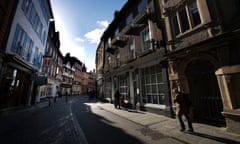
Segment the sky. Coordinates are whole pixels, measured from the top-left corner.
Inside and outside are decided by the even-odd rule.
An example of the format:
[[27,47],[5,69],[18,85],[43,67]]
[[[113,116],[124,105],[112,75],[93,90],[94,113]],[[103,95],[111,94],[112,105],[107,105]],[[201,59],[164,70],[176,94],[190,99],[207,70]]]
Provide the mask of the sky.
[[95,69],[95,64],[96,50],[98,46],[101,37],[108,25],[112,22],[114,15],[115,10],[120,10],[127,0],[51,0],[51,2],[55,23],[56,31],[60,31],[60,40],[61,44],[60,49],[63,55],[69,52],[71,56],[75,56],[82,62],[86,65],[88,71]]

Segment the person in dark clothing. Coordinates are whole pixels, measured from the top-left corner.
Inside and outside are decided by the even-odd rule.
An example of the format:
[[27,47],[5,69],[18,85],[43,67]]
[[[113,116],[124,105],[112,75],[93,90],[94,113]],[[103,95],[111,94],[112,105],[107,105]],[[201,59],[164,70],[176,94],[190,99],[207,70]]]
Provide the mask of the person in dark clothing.
[[189,109],[191,105],[190,99],[188,98],[186,94],[179,92],[177,88],[172,91],[175,93],[174,102],[176,106],[176,114],[178,118],[181,128],[180,131],[185,131],[185,127],[182,117],[182,115],[184,115],[187,121],[188,125],[188,132],[193,132],[193,128],[191,120],[189,116]]
[[114,95],[114,99],[115,97],[114,102],[115,108],[119,108],[120,110],[120,95],[119,90],[116,90],[115,94]]

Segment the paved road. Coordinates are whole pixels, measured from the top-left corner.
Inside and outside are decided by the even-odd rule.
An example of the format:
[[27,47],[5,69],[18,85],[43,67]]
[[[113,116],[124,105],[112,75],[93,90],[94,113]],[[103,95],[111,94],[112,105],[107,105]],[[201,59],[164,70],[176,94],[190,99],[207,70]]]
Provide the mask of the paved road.
[[47,102],[30,108],[26,108],[16,111],[6,112],[0,115],[0,143],[5,144],[76,144],[83,143],[84,139],[81,138],[81,134],[78,127],[75,117],[71,114],[70,103],[66,103],[64,98],[58,99],[57,103],[53,104],[49,107]]
[[67,104],[65,98],[59,99],[49,107],[48,103],[42,104],[43,105],[20,110],[16,112],[9,112],[0,115],[0,139],[2,144],[88,144],[142,144],[146,143],[150,144],[165,143],[182,143],[179,141],[165,136],[157,132],[138,124],[123,118],[117,115],[104,110],[97,106],[96,102],[89,102],[88,96],[78,96],[74,97],[71,97]]

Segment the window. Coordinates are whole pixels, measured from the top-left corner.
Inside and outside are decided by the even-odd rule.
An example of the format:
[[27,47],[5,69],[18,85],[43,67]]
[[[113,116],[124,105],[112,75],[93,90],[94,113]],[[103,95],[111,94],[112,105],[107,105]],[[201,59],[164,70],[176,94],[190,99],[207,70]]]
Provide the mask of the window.
[[119,52],[117,53],[116,54],[116,65],[117,67],[120,66],[120,56]]
[[181,22],[182,32],[184,32],[190,28],[188,19],[185,7],[184,7],[180,10],[179,15]]
[[119,29],[118,28],[116,29],[114,34],[115,38],[119,36]]
[[129,55],[129,59],[131,60],[136,58],[135,47],[134,39],[130,39],[129,42],[128,46],[129,48],[128,47]]
[[196,2],[193,2],[189,7],[191,15],[192,21],[192,26],[195,26],[201,23],[201,21],[198,9]]
[[26,36],[25,36],[26,34],[22,29],[19,24],[16,26],[15,36],[14,34],[14,36],[12,48],[12,52],[14,52],[18,54],[19,55],[21,55],[23,51],[24,43],[26,40]]
[[29,62],[31,62],[32,52],[33,46],[33,42],[29,37],[28,45],[27,43],[26,50],[26,60]]
[[22,9],[26,15],[28,14],[30,7],[31,3],[30,0],[24,0],[22,4]]
[[48,10],[46,2],[48,1],[45,0],[41,0],[40,3],[43,14],[46,21],[46,22],[50,19],[50,15]]
[[139,3],[138,8],[138,12],[140,13],[144,12],[147,8],[147,0],[143,0]]
[[120,75],[119,78],[119,90],[120,94],[125,100],[129,100],[130,98],[129,99],[128,88],[128,79],[127,74],[122,74],[124,75]]
[[[199,14],[198,7],[196,1],[193,1],[193,2],[186,6],[186,5],[183,6],[171,16],[170,17],[170,21],[172,32],[173,37],[175,37],[181,33],[183,33],[191,28],[193,28],[201,23],[200,12]],[[189,16],[187,15],[188,13],[189,15]]]
[[153,66],[141,69],[141,76],[142,98],[142,102],[145,103],[160,104],[164,104],[165,98],[165,94],[162,87],[163,87],[164,83],[163,80],[163,76],[162,69],[161,69],[159,64]]
[[37,47],[35,47],[35,50],[33,62],[34,65],[37,65],[38,59],[39,48]]
[[133,18],[133,14],[131,14],[133,13],[129,14],[126,21],[126,25],[130,25],[132,22]]
[[149,28],[147,27],[139,34],[141,35],[142,43],[142,49],[143,53],[149,50],[150,49],[152,49],[151,45],[150,38]]
[[30,13],[29,19],[32,25],[34,25],[35,20],[37,17],[37,13],[35,8],[34,5],[32,5]]
[[172,32],[174,36],[178,36],[176,35],[180,34],[179,26],[178,23],[177,16],[175,15],[171,17],[171,22]]

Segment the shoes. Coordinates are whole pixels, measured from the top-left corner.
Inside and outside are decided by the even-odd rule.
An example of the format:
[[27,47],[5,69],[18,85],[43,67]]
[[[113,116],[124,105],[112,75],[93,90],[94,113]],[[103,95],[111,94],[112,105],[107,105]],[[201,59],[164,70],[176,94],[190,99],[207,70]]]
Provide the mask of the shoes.
[[185,128],[183,128],[179,130],[182,132],[185,131]]
[[193,133],[194,132],[193,129],[188,129],[188,133],[189,132]]

